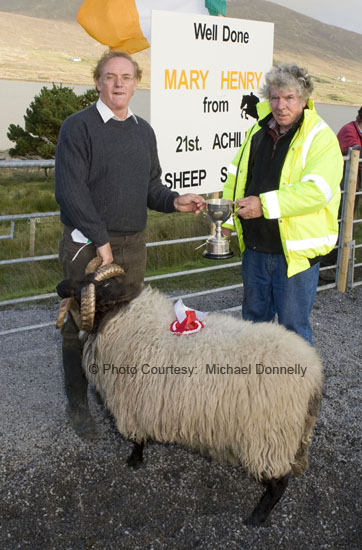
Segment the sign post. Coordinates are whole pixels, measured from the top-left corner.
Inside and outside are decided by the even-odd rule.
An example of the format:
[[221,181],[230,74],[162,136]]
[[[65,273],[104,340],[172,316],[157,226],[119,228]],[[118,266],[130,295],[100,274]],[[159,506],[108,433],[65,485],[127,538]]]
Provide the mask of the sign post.
[[247,116],[241,108],[243,95],[252,93],[256,96],[263,82],[263,75],[272,67],[274,25],[269,23],[192,14],[152,11],[151,85],[151,123],[156,133],[160,160],[163,171],[163,184],[181,194],[189,192],[206,193],[221,191],[227,176],[227,168],[243,141],[246,131],[255,120]]

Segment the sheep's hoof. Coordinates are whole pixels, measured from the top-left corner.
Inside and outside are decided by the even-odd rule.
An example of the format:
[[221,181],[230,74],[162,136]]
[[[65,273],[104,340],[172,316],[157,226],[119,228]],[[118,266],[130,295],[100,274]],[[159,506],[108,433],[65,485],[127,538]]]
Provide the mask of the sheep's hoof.
[[262,525],[268,517],[271,512],[286,490],[288,483],[288,475],[277,479],[273,478],[265,481],[264,483],[266,490],[250,516],[244,521],[244,525],[255,526],[262,526]]
[[133,468],[134,469],[139,469],[143,461],[143,454],[144,442],[140,443],[134,442],[134,446],[131,454],[128,458],[127,460],[127,464],[128,466]]
[[263,526],[263,521],[259,521],[261,520],[259,519],[252,514],[250,516],[243,521],[244,525],[251,526],[259,526],[257,527]]
[[139,469],[141,467],[143,460],[138,457],[135,456],[134,457],[132,453],[127,459],[127,463],[128,467],[135,469]]

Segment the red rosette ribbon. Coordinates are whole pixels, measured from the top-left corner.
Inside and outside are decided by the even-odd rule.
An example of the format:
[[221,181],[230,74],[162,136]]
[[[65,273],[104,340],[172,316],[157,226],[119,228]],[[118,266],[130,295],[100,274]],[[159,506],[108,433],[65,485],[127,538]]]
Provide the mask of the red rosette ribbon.
[[[174,334],[181,335],[186,335],[193,334],[200,331],[204,326],[203,322],[197,319],[196,311],[189,309],[185,307],[180,299],[175,305],[175,309],[178,320],[174,321],[170,326],[170,331]],[[204,317],[205,314],[197,311]]]

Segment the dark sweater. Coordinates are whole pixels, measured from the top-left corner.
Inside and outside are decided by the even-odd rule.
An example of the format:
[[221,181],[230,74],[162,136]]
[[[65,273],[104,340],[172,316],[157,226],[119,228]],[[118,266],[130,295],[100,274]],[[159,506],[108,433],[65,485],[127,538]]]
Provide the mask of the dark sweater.
[[109,241],[108,232],[120,234],[129,234],[144,230],[147,219],[147,208],[168,213],[175,211],[173,202],[178,193],[172,192],[163,185],[155,135],[150,125],[141,118],[137,117],[137,121],[132,117],[120,122],[113,119],[104,124],[95,104],[84,110],[69,116],[63,124],[59,135],[56,153],[55,174],[55,197],[60,206],[62,222],[66,225],[77,228],[98,247]]

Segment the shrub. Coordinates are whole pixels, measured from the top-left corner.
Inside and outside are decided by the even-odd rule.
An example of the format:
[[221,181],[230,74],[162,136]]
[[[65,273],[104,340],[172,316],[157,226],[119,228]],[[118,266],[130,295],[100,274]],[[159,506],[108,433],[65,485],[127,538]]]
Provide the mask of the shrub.
[[71,114],[88,106],[97,100],[98,96],[96,90],[89,90],[81,95],[76,95],[72,88],[59,86],[53,84],[52,88],[43,87],[38,95],[36,95],[28,108],[24,117],[25,123],[25,131],[20,125],[10,124],[7,135],[10,140],[16,143],[15,147],[11,148],[9,152],[11,156],[32,157],[40,157],[46,159],[54,158],[58,135],[61,126],[64,120]]

